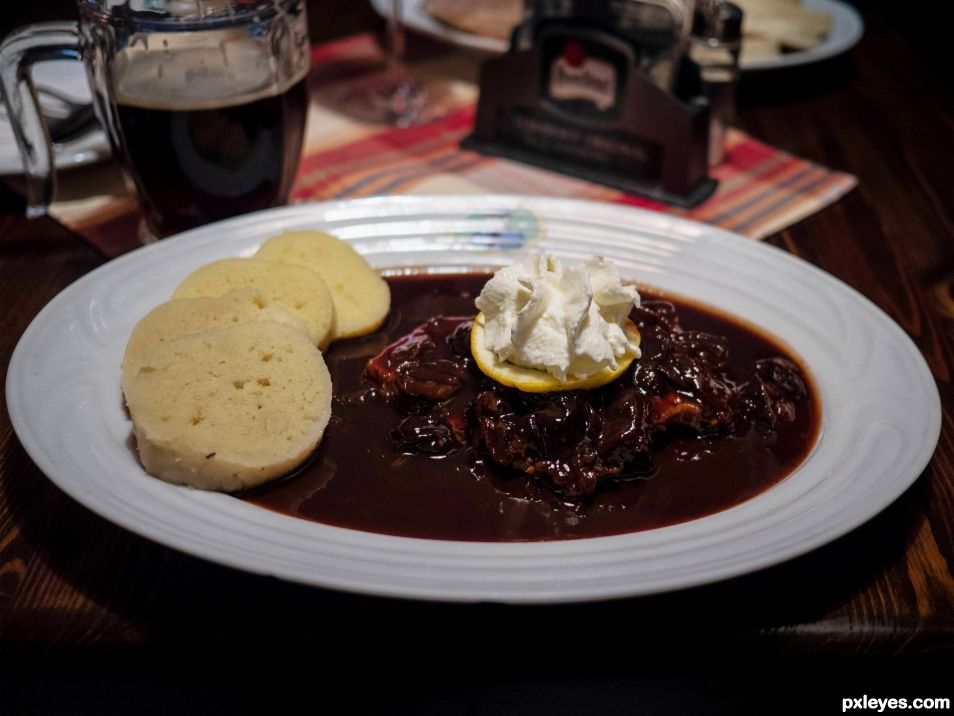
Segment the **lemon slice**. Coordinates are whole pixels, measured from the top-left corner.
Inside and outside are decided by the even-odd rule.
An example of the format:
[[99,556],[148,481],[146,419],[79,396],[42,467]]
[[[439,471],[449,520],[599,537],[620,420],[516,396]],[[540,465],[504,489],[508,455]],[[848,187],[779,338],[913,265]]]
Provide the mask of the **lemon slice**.
[[[501,384],[530,393],[538,393],[590,389],[605,385],[620,376],[629,366],[635,357],[632,351],[617,359],[617,370],[607,368],[587,378],[569,378],[565,381],[561,381],[545,371],[518,366],[505,361],[501,361],[494,352],[486,347],[484,341],[484,313],[479,313],[474,321],[471,336],[471,352],[480,370],[486,375]],[[623,328],[629,338],[639,345],[640,335],[636,326],[627,318]]]

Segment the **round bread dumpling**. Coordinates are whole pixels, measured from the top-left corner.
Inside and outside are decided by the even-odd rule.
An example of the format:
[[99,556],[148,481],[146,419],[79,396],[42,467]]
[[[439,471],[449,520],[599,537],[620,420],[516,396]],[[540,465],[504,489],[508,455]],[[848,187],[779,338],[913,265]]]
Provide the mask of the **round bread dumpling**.
[[172,339],[154,348],[137,369],[124,372],[123,387],[142,464],[149,474],[169,482],[208,490],[235,491],[250,488],[289,473],[315,450],[330,419],[332,392],[330,376],[321,354],[305,333],[277,322],[250,322]]
[[156,307],[137,323],[127,343],[123,363],[123,371],[137,370],[150,351],[172,339],[191,334],[253,321],[272,321],[288,325],[310,337],[309,329],[304,320],[276,301],[267,298],[253,287],[244,287],[230,292],[220,297],[205,297],[171,300]]
[[335,339],[359,336],[375,331],[383,322],[390,308],[390,291],[387,283],[350,244],[331,235],[316,230],[303,230],[281,234],[266,240],[254,257],[264,259],[303,266],[319,273],[331,290],[335,305],[336,318]]
[[250,286],[256,289],[267,299],[281,304],[304,321],[315,344],[322,349],[329,344],[334,334],[335,322],[335,312],[334,301],[326,284],[319,274],[302,266],[265,260],[233,258],[221,260],[202,266],[184,279],[172,294],[174,299],[205,297],[218,297],[236,289]]

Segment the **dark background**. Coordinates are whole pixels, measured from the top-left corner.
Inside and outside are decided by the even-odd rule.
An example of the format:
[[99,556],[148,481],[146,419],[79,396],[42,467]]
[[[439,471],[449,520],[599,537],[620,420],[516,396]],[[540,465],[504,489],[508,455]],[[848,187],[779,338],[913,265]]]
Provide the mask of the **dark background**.
[[[11,648],[0,634],[0,714],[285,713],[301,699],[311,712],[461,714],[840,713],[842,697],[954,696],[952,661],[954,638],[947,624],[927,624],[916,647],[895,643],[889,626],[860,640],[842,641],[844,634],[812,632],[813,621],[856,593],[861,577],[879,573],[886,561],[900,560],[896,523],[912,523],[916,504],[929,502],[924,477],[909,495],[869,524],[821,551],[770,571],[699,591],[592,606],[526,608],[485,605],[467,607],[419,605],[302,588],[284,583],[269,584],[250,595],[239,592],[248,582],[244,575],[176,555],[170,568],[166,549],[144,541],[133,542],[146,558],[130,562],[166,568],[172,575],[162,581],[128,574],[116,579],[123,593],[117,597],[110,586],[89,595],[93,603],[163,604],[165,613],[133,615],[154,629],[148,648],[58,649],[55,635],[43,634],[52,649]],[[740,97],[751,131],[804,156],[818,152],[803,129],[764,122],[760,108],[784,106],[848,83],[856,70],[850,57],[794,73],[745,77]],[[876,0],[854,3],[877,18],[869,27],[869,42],[879,37],[878,28],[889,25],[908,41],[886,43],[882,66],[892,72],[891,52],[900,46],[922,55],[949,84],[951,59],[943,56],[945,24],[931,14],[946,4]],[[310,0],[309,19],[313,43],[384,26],[366,0]],[[0,36],[25,23],[76,16],[73,0],[0,0]],[[840,266],[824,246],[813,246],[803,226],[783,241],[835,273]],[[842,210],[854,219],[874,204],[855,192],[835,211],[815,219],[814,227],[838,227]],[[23,512],[42,508],[50,489],[35,485],[10,502]],[[61,269],[71,276],[93,268],[102,259],[76,243],[77,265]],[[204,633],[222,640],[196,647],[194,635],[182,632],[200,615]],[[68,231],[52,227],[47,234],[51,248],[74,241]],[[0,190],[0,211],[21,211],[16,195]],[[261,623],[229,623],[230,618],[261,610]],[[272,614],[273,604],[253,602],[264,595],[276,599],[285,612]],[[680,619],[662,633],[654,615]],[[346,620],[349,632],[325,622],[326,614]],[[111,586],[109,567],[87,568]],[[576,634],[605,633],[598,646]],[[899,177],[907,171],[901,159],[891,167]],[[115,528],[94,521],[101,533]],[[836,150],[821,159],[842,159]],[[904,595],[878,594],[885,601]],[[701,643],[695,632],[707,628]],[[69,565],[53,565],[70,574]]]

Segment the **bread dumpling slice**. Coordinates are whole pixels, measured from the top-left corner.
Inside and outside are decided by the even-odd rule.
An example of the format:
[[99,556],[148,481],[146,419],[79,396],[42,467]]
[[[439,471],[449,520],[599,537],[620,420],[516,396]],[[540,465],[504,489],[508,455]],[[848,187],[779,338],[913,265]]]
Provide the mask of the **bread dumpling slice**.
[[303,320],[281,304],[264,296],[261,292],[252,287],[242,287],[219,297],[203,297],[171,300],[156,307],[137,323],[127,343],[123,363],[123,371],[136,370],[148,353],[157,346],[177,337],[252,321],[273,321],[293,327],[306,335],[310,335],[308,327]]
[[325,348],[331,341],[335,325],[335,314],[334,301],[328,288],[321,275],[300,265],[255,259],[230,258],[217,261],[204,265],[185,278],[172,295],[174,299],[205,297],[218,297],[241,287],[253,287],[268,299],[279,303],[304,321],[315,344],[320,348]]
[[255,259],[265,259],[303,266],[319,273],[331,290],[335,305],[336,321],[334,339],[353,337],[369,333],[380,327],[388,313],[390,306],[390,291],[387,283],[350,244],[326,233],[314,230],[303,230],[283,233],[267,240],[255,255]]
[[274,322],[249,322],[172,339],[154,348],[137,369],[124,373],[123,388],[142,464],[148,473],[169,482],[209,490],[236,491],[250,488],[289,473],[316,449],[331,416],[332,383],[323,358],[308,336],[290,326]]

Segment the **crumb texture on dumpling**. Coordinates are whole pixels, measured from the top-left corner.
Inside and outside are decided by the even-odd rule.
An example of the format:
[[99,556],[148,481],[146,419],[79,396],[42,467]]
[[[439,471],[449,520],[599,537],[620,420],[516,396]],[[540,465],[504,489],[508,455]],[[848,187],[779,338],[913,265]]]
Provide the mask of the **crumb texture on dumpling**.
[[220,297],[203,297],[172,300],[159,305],[143,317],[136,325],[127,343],[123,363],[123,369],[135,369],[152,349],[172,339],[199,332],[255,321],[272,321],[288,325],[310,336],[308,327],[303,320],[279,303],[266,297],[255,288],[245,287],[230,292]]
[[330,376],[321,353],[307,336],[294,327],[272,321],[242,323],[174,338],[155,346],[134,365],[124,369],[123,390],[132,420],[139,455],[147,472],[169,482],[205,489],[231,491],[248,489],[290,472],[315,450],[330,419],[332,391]]
[[381,326],[390,308],[390,290],[387,283],[349,243],[329,234],[314,230],[302,230],[283,233],[265,241],[254,258],[275,261],[302,266],[320,274],[330,289],[335,305],[336,323],[334,339],[353,337],[369,333]]
[[220,260],[204,265],[185,278],[174,291],[173,298],[178,299],[202,297],[217,297],[239,288],[253,287],[268,299],[278,302],[305,322],[315,344],[324,349],[335,335],[335,304],[328,287],[320,274],[303,266],[267,260],[233,258]]

